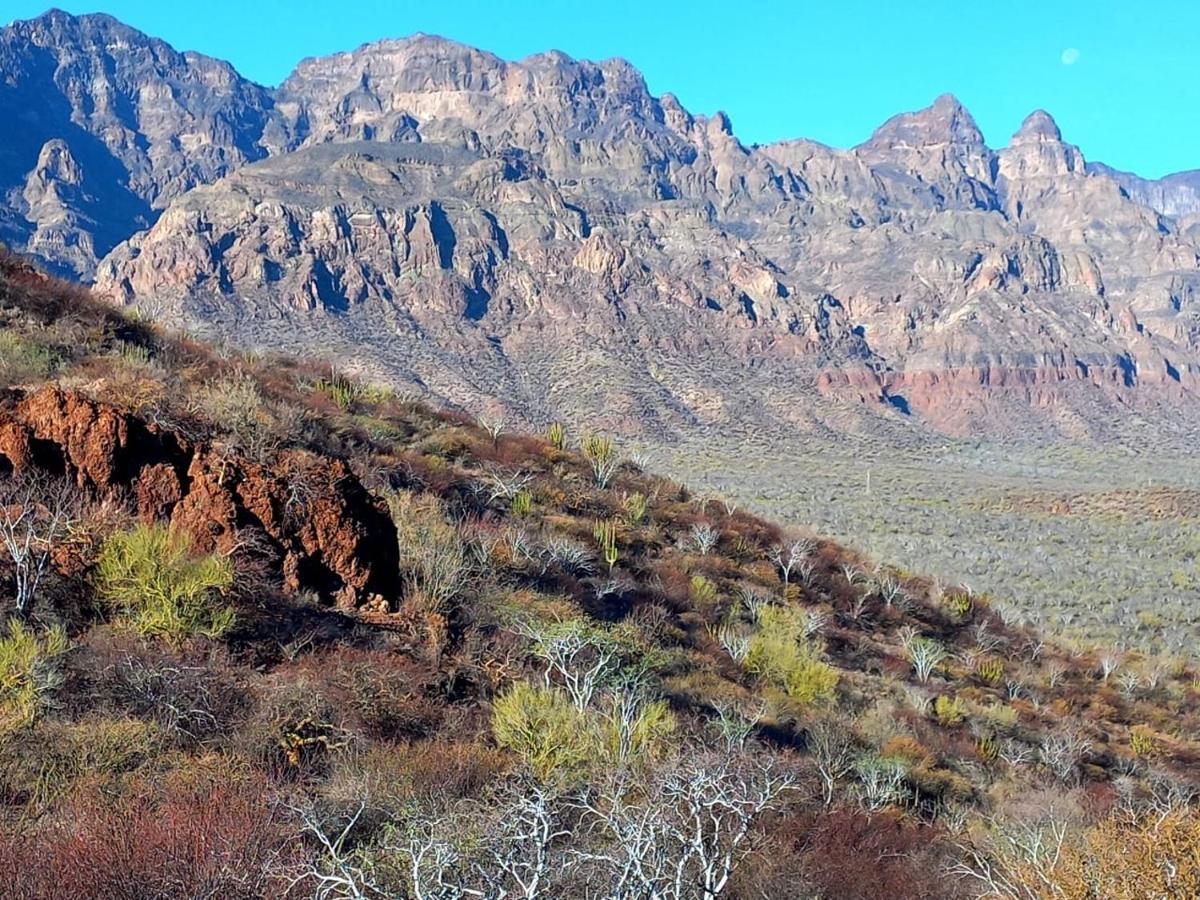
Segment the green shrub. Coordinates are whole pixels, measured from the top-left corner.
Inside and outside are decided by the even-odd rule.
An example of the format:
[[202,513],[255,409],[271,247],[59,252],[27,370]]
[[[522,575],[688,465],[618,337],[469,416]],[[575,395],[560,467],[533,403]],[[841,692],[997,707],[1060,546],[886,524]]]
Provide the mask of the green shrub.
[[317,379],[312,386],[317,392],[325,395],[340,409],[344,411],[348,410],[360,399],[364,398],[364,388],[362,384],[335,371],[331,371],[330,377]]
[[8,621],[7,635],[0,639],[0,737],[22,727],[32,724],[48,703],[51,694],[61,686],[63,679],[60,663],[69,646],[65,631],[59,626],[55,626],[42,635],[37,634],[18,619],[14,618]]
[[715,584],[703,576],[695,575],[690,578],[689,585],[689,595],[693,603],[703,607],[714,603],[717,598],[717,589]]
[[945,696],[940,696],[935,699],[933,706],[933,712],[939,724],[948,727],[956,726],[965,719],[966,711],[964,706],[958,699]]
[[457,594],[467,571],[466,549],[458,528],[447,519],[442,503],[435,495],[396,491],[387,494],[387,503],[397,530],[402,578],[410,606],[420,606],[432,612],[443,612]]
[[511,514],[515,517],[522,517],[528,515],[532,509],[532,496],[528,490],[522,489],[513,495],[510,505]]
[[195,635],[218,638],[232,626],[234,617],[232,608],[214,605],[214,595],[232,584],[233,570],[230,560],[215,554],[203,555],[193,554],[189,537],[158,525],[139,526],[132,531],[113,535],[103,544],[97,563],[97,593],[100,598],[120,609],[137,632],[176,641]]
[[969,615],[973,607],[973,601],[970,595],[966,593],[959,592],[951,595],[946,600],[946,607],[953,616],[960,619],[965,618]]
[[806,618],[801,611],[783,606],[768,605],[759,610],[758,629],[751,639],[745,663],[748,670],[783,688],[792,700],[805,706],[822,703],[832,698],[839,679],[837,671],[819,659],[819,649],[805,637]]
[[983,682],[989,685],[998,685],[1004,677],[1004,664],[1002,660],[994,658],[981,659],[976,666],[976,673]]
[[649,504],[648,499],[641,491],[623,496],[622,503],[625,524],[630,527],[635,527],[645,521]]
[[517,682],[493,703],[493,733],[498,744],[516,753],[541,782],[559,782],[568,780],[581,772],[595,758],[600,747],[594,722],[587,712],[577,709],[568,696],[559,690],[525,682]]
[[33,342],[11,330],[0,330],[0,380],[8,384],[17,384],[44,380],[53,374],[60,364],[60,358],[48,348]]

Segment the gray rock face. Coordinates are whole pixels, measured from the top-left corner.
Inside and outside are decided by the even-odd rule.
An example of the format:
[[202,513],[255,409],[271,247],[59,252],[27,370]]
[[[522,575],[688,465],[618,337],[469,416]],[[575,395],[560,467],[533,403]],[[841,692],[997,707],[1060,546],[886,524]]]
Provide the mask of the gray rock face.
[[267,91],[243,80],[228,64],[194,53],[183,54],[104,15],[73,16],[55,11],[0,29],[0,118],[7,131],[0,149],[0,239],[37,256],[59,271],[90,279],[97,259],[135,232],[148,227],[166,204],[195,185],[211,182],[232,169],[266,154],[260,140],[272,105]]
[[1140,204],[1151,207],[1166,215],[1182,219],[1200,216],[1200,169],[1172,174],[1156,180],[1145,179],[1131,173],[1118,171],[1101,163],[1089,164],[1089,170],[1111,178],[1116,181],[1132,200]]
[[[1119,176],[1090,167],[1045,111],[1033,112],[1003,150],[989,149],[969,113],[949,94],[922,111],[894,116],[860,147],[838,151],[804,139],[750,148],[738,142],[727,116],[694,117],[672,96],[653,97],[638,72],[621,60],[592,63],[549,52],[514,63],[440,38],[417,36],[303,62],[275,93],[248,85],[222,64],[172,50],[113,24],[52,16],[5,31],[0,47],[16,46],[15,33],[61,34],[63,59],[101,52],[89,28],[122,34],[104,49],[147,99],[97,124],[88,101],[52,131],[11,170],[15,242],[70,270],[94,273],[98,291],[197,329],[251,343],[338,355],[379,376],[399,378],[439,398],[529,421],[562,416],[616,429],[673,431],[731,424],[795,428],[906,428],[918,420],[952,432],[1089,433],[1125,416],[1200,418],[1200,226],[1131,189]],[[111,215],[81,131],[107,135],[112,121],[139,137],[108,152],[126,174],[117,184],[140,206],[131,218]]]

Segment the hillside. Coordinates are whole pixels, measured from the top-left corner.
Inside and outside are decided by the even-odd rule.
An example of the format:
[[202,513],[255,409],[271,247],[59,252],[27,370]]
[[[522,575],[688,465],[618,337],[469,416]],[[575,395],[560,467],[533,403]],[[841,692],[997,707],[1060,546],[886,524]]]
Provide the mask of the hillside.
[[20,122],[19,139],[0,150],[1,239],[61,272],[92,280],[105,296],[214,338],[302,353],[315,344],[364,377],[409,385],[426,398],[536,428],[556,419],[665,441],[734,428],[772,429],[785,442],[821,434],[979,435],[1036,442],[1063,438],[1136,444],[1165,425],[1194,437],[1198,420],[1200,242],[1193,178],[1185,173],[1152,183],[1087,162],[1045,111],[1034,111],[1001,150],[988,147],[970,114],[952,95],[888,120],[861,146],[839,150],[801,139],[751,147],[741,143],[726,115],[694,116],[671,95],[653,96],[636,68],[619,59],[591,63],[551,51],[514,62],[431,35],[383,41],[300,64],[277,90],[252,85],[225,63],[173,49],[106,16],[73,17],[57,11],[0,30],[0,56],[10,77],[0,87],[0,122]]
[[0,856],[7,897],[995,897],[1195,896],[1200,820],[1192,805],[1200,756],[1200,672],[1195,663],[1101,649],[1072,652],[994,612],[986,597],[890,568],[644,471],[601,432],[514,433],[416,403],[318,364],[206,346],[141,323],[8,255],[0,259],[0,353],[6,385],[0,402],[6,630],[0,641]]

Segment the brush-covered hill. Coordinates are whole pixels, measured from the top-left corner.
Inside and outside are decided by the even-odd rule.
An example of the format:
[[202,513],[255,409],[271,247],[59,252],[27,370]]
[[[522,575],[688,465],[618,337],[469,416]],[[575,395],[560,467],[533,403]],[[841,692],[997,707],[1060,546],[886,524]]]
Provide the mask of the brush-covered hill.
[[646,472],[602,433],[509,434],[295,359],[252,356],[159,331],[7,255],[0,259],[0,526],[4,626],[0,641],[0,867],[4,897],[530,897],[559,898],[1194,897],[1199,883],[1200,820],[1193,806],[1200,753],[1200,671],[1195,662],[1072,650],[1001,618],[983,597],[891,568]]

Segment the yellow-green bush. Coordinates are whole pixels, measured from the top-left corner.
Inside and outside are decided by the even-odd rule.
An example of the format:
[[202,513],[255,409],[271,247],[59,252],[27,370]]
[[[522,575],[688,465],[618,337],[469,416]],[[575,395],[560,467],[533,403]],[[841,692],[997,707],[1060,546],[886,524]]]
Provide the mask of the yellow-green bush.
[[700,606],[710,605],[717,600],[717,589],[715,584],[708,579],[701,575],[693,575],[689,582],[689,595],[693,602]]
[[65,631],[58,625],[39,635],[16,618],[9,620],[6,635],[0,639],[0,737],[33,723],[63,679],[60,663],[69,646]]
[[175,642],[196,634],[216,639],[227,631],[235,620],[232,609],[215,603],[215,595],[229,587],[233,578],[232,564],[228,559],[216,554],[194,554],[187,534],[174,532],[160,525],[152,525],[113,535],[103,545],[97,562],[96,581],[98,596],[123,612],[134,629],[141,634],[164,637]]
[[538,779],[544,782],[563,782],[580,773],[597,755],[601,745],[594,721],[587,712],[578,710],[564,692],[526,682],[517,682],[493,703],[493,734],[498,744],[513,751],[521,758]]
[[760,611],[757,630],[751,640],[745,664],[747,669],[783,688],[791,699],[803,705],[817,704],[832,698],[839,679],[837,671],[819,659],[819,649],[804,636],[805,617],[802,612],[785,606],[767,605]]
[[1000,683],[1004,675],[1004,664],[1002,660],[994,658],[987,658],[979,661],[976,666],[976,673],[983,682],[990,685],[996,685]]
[[940,696],[935,699],[933,706],[933,712],[939,724],[948,727],[958,725],[965,719],[966,713],[965,707],[958,699],[945,696]]
[[633,713],[627,716],[621,714],[627,710],[620,702],[614,702],[602,723],[602,735],[606,752],[614,762],[627,762],[635,759],[658,756],[677,727],[677,722],[665,701],[656,700],[637,704]]

